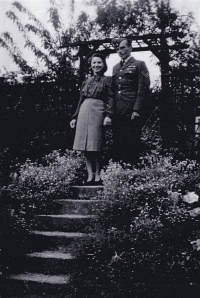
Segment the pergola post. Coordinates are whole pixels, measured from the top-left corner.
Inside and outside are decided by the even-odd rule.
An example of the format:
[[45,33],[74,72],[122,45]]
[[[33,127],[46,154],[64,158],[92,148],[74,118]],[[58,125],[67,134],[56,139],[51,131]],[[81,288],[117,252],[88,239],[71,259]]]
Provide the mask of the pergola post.
[[169,70],[169,60],[170,62],[169,54],[169,50],[166,46],[166,41],[165,39],[161,40],[160,60],[161,72],[161,96],[159,106],[160,104],[160,127],[161,131],[162,147],[164,149],[168,149],[172,147],[173,147],[175,139],[175,133],[176,129],[174,125],[173,103],[173,98],[171,92],[172,92],[170,87],[169,80],[170,71]]

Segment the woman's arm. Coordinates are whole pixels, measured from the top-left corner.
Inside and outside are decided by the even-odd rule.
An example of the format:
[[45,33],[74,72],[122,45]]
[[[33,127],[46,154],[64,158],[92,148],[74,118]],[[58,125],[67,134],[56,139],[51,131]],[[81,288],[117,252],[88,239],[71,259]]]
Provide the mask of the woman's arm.
[[87,79],[86,78],[82,84],[80,92],[80,98],[75,112],[72,116],[71,118],[73,119],[77,119],[80,108],[84,100],[84,98],[82,94],[81,93],[82,90],[86,83]]

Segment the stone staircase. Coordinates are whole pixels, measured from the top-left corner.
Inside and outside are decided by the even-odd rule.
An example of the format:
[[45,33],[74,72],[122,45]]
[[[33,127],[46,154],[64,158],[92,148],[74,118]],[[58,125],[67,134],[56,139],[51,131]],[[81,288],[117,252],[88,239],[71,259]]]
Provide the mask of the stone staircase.
[[11,298],[25,297],[29,298],[38,297],[71,298],[69,284],[70,272],[75,261],[72,252],[75,242],[78,243],[79,240],[87,234],[87,229],[92,226],[92,218],[96,217],[98,207],[105,202],[103,199],[97,199],[97,193],[103,190],[102,186],[76,186],[72,188],[72,199],[64,199],[55,201],[59,204],[58,210],[55,210],[55,214],[39,215],[36,216],[38,224],[36,230],[32,231],[31,237],[32,251],[26,255],[25,264],[22,265],[23,272],[16,274],[9,275],[6,280],[6,284],[2,298]]

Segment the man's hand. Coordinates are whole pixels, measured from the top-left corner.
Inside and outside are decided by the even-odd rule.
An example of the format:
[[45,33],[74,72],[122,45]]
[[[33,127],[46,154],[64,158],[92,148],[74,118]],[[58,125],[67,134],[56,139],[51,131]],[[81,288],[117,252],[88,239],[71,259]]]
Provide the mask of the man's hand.
[[134,120],[136,117],[140,117],[140,114],[135,111],[134,111],[131,116],[131,120]]
[[106,116],[104,119],[103,125],[106,126],[110,126],[112,122],[112,121],[110,117]]
[[75,128],[76,124],[76,119],[73,119],[70,123],[70,127],[73,128]]

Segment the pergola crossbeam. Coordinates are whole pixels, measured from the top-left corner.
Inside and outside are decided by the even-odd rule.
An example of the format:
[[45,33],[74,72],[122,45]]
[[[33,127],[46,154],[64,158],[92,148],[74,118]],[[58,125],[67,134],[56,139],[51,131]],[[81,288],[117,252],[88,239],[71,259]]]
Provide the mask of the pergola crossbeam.
[[[158,45],[154,46],[150,46],[146,45],[148,46],[140,46],[132,48],[132,52],[148,51],[152,51],[154,54],[154,51],[156,51],[160,50],[160,46]],[[172,49],[170,50],[176,49],[185,48],[187,47],[182,44],[178,45],[169,45],[168,44],[167,49]],[[115,49],[107,48],[105,49],[100,51],[102,54],[103,52],[106,53],[107,55],[111,54],[116,53],[116,50]]]
[[[129,36],[127,37],[133,41],[155,40],[164,38],[177,37],[183,37],[183,33],[179,32],[172,32],[174,33],[156,34],[151,34],[141,35]],[[97,40],[80,41],[69,43],[65,42],[61,47],[62,48],[70,47],[74,47],[86,45],[88,46],[90,45],[94,46],[98,46],[106,43],[108,44],[112,44],[112,42],[113,38],[105,38],[107,39]]]

